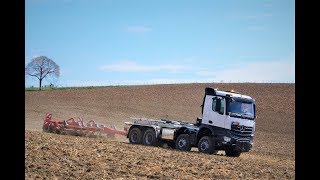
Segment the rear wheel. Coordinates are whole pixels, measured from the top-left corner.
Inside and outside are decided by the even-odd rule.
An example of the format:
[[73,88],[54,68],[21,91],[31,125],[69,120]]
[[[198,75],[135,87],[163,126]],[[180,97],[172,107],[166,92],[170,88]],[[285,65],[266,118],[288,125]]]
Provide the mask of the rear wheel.
[[157,143],[156,134],[154,129],[149,129],[145,131],[143,138],[143,144],[149,146],[153,146],[157,145]]
[[184,151],[190,151],[191,149],[191,147],[190,138],[188,134],[183,134],[179,135],[176,141],[176,149]]
[[142,133],[140,129],[138,128],[132,128],[129,133],[129,142],[133,144],[142,144]]
[[201,138],[198,144],[198,148],[199,152],[205,153],[208,154],[213,154],[217,152],[214,147],[214,142],[213,138],[212,138],[208,136],[205,136]]
[[233,149],[227,149],[229,150],[225,150],[225,152],[226,156],[233,157],[239,157],[241,155],[241,151],[240,151]]

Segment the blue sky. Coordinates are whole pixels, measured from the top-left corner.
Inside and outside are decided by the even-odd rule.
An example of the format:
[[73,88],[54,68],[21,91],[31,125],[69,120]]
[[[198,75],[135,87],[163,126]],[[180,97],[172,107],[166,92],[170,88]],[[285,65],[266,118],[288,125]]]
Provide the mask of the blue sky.
[[[44,81],[44,85],[51,82],[59,86],[81,86],[104,85],[172,83],[211,82],[295,82],[295,2],[291,0],[197,0],[54,0],[26,0],[25,15],[25,64],[29,63],[36,56],[43,55],[55,61],[60,67],[60,77],[56,79],[49,79]],[[38,86],[38,80],[27,76],[25,86]]]

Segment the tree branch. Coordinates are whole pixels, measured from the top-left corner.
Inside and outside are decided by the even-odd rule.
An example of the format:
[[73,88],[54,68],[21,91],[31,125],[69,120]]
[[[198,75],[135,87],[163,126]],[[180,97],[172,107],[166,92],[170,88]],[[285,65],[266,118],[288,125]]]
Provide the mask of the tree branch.
[[27,73],[29,76],[33,76],[39,79],[40,81],[40,79],[37,75],[33,74]]
[[53,71],[49,71],[42,77],[44,78],[49,74],[55,72]]

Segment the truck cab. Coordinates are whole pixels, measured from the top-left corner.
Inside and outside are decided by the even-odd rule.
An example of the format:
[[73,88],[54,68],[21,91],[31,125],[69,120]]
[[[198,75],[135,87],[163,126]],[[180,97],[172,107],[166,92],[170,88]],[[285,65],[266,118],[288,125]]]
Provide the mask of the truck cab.
[[[209,136],[213,147],[207,147],[210,142],[206,142],[203,146],[203,151],[207,152],[205,147],[213,149],[213,152],[217,152],[217,150],[224,150],[231,156],[239,156],[241,152],[246,152],[252,149],[256,115],[255,108],[255,100],[251,97],[246,95],[242,95],[232,90],[230,91],[222,91],[212,88],[206,88],[202,106],[202,118],[198,118],[198,122],[199,130],[197,136],[197,143],[199,143],[201,137],[205,135]],[[201,150],[201,145],[199,145],[199,150]]]

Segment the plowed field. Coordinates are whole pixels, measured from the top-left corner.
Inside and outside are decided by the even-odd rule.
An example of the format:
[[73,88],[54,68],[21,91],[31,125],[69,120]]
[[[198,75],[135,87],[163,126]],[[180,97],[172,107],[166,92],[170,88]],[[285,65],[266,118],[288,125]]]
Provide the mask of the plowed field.
[[[217,83],[213,84],[192,84],[110,87],[87,89],[54,90],[50,91],[25,91],[25,173],[26,179],[128,179],[233,179],[295,179],[295,84],[266,84],[244,83],[226,84]],[[162,147],[150,147],[129,144],[126,138],[118,136],[114,139],[81,137],[43,133],[41,128],[46,113],[53,113],[53,120],[64,120],[74,117],[81,117],[86,120],[93,119],[100,123],[116,125],[117,129],[123,130],[124,121],[130,121],[130,117],[143,117],[157,119],[163,118],[190,122],[194,122],[201,112],[200,106],[203,100],[204,88],[209,86],[216,87],[222,90],[228,90],[232,89],[255,98],[257,107],[257,115],[254,145],[250,152],[242,153],[239,158],[225,157],[223,150],[216,155],[207,155],[199,153],[195,147],[191,152],[182,152]]]

